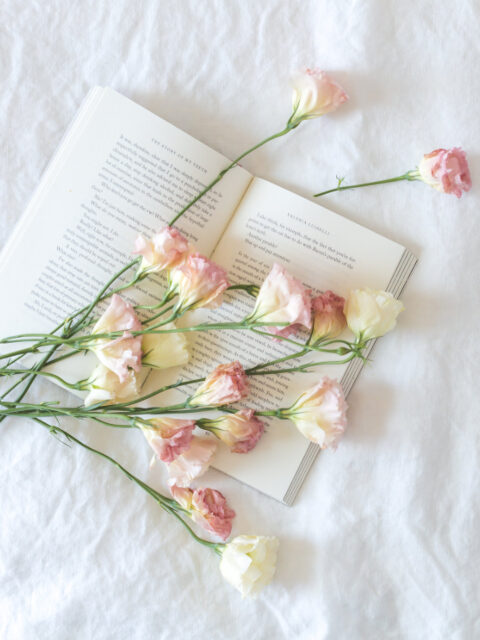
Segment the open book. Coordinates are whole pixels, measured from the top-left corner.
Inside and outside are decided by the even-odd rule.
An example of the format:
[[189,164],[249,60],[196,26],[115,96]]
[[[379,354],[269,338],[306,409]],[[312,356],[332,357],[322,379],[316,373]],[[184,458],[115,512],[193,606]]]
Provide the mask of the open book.
[[[45,173],[25,213],[0,257],[0,300],[8,300],[9,313],[0,314],[0,336],[32,331],[49,331],[71,312],[89,302],[110,276],[132,259],[131,252],[138,232],[150,237],[162,227],[230,162],[226,158],[113,90],[97,87],[90,91]],[[407,249],[316,204],[236,167],[178,221],[178,228],[199,250],[227,269],[231,283],[261,283],[275,261],[282,264],[314,292],[330,289],[344,296],[353,288],[368,286],[400,294],[417,260]],[[213,466],[277,499],[291,504],[320,447],[305,440],[291,422],[272,419],[257,447],[246,455],[233,454],[220,443]],[[239,359],[246,368],[291,353],[292,346],[245,331],[196,333],[189,336],[191,359],[187,366],[154,373],[155,386],[172,383],[178,378],[196,378],[208,374],[216,365]],[[347,395],[362,366],[358,359],[345,366],[331,366],[305,373],[253,377],[248,407],[270,409],[288,406],[324,373],[340,379]],[[192,322],[240,320],[250,312],[255,301],[243,291],[231,291],[220,309],[196,312]],[[134,303],[150,304],[162,297],[164,282],[158,275],[142,282],[136,292],[129,291],[123,296]],[[95,366],[95,358],[79,356],[62,362],[61,376],[74,382],[89,375]],[[184,386],[181,391],[168,392],[157,399],[163,405],[179,401],[193,390]]]

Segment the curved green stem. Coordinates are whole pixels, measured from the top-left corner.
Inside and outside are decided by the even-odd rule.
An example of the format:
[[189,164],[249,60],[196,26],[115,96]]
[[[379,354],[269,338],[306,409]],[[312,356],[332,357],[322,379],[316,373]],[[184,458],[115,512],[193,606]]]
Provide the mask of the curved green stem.
[[417,180],[419,175],[417,171],[414,170],[393,178],[386,179],[373,181],[351,185],[346,185],[344,186],[340,184],[336,187],[314,194],[313,197],[319,197],[333,192],[376,185],[397,182],[406,180],[408,181]]
[[268,137],[263,140],[241,154],[224,169],[203,189],[198,193],[196,197],[180,210],[169,223],[169,226],[173,226],[183,214],[187,211],[207,193],[211,189],[233,168],[246,156],[267,143],[286,134],[294,128],[289,122],[283,130]]

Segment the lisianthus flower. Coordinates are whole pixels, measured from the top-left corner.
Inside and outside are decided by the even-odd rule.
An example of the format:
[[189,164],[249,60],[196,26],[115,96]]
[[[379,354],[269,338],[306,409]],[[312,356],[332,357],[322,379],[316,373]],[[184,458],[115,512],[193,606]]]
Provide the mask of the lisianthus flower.
[[302,434],[311,441],[321,446],[322,450],[328,447],[335,448],[346,427],[346,414],[347,406],[341,385],[337,381],[324,376],[318,384],[303,393],[293,405],[282,413],[291,419]]
[[313,313],[313,330],[309,342],[310,344],[314,344],[324,339],[331,339],[336,337],[341,334],[346,325],[346,320],[343,311],[345,300],[344,298],[335,294],[331,291],[327,291],[313,299],[312,303]]
[[441,192],[454,195],[460,198],[463,191],[468,192],[472,185],[470,174],[465,152],[459,148],[455,147],[449,150],[443,149],[437,149],[428,154],[424,155],[418,166],[419,175],[421,180]]
[[215,436],[221,440],[231,448],[232,452],[239,453],[245,453],[254,448],[264,432],[265,426],[263,422],[255,416],[255,412],[251,409],[242,409],[233,414],[226,414],[214,419],[201,419],[198,425],[213,432]]
[[317,69],[307,69],[303,72],[298,72],[293,79],[293,115],[291,120],[295,126],[303,120],[318,117],[335,110],[342,104],[348,100],[348,96],[340,85],[336,82],[324,71]]
[[[153,418],[143,422],[139,425],[149,444],[154,451],[157,457],[164,462],[170,463],[180,455],[187,451],[191,445],[195,426],[195,422],[192,420],[174,419],[166,417]],[[144,424],[148,421],[148,425]]]
[[[183,333],[147,333],[143,335],[142,347],[143,355],[142,365],[158,369],[164,369],[172,367],[184,365],[188,362],[189,356],[187,345],[187,341]],[[161,326],[161,330],[174,330],[176,325],[172,322]],[[148,329],[148,324],[143,328]]]
[[171,488],[172,496],[183,508],[187,510],[193,521],[206,530],[213,533],[224,541],[230,536],[232,528],[232,521],[235,516],[235,512],[228,506],[225,498],[222,493],[216,490],[208,488],[193,489],[178,487],[174,484]]
[[239,535],[223,547],[220,565],[220,570],[224,578],[241,593],[243,597],[257,594],[260,590],[270,582],[275,572],[279,543],[278,538],[269,536]]
[[180,487],[186,487],[190,486],[191,482],[206,472],[211,462],[216,449],[217,445],[214,439],[197,436],[193,435],[189,448],[167,465],[169,477],[169,486],[176,485]]
[[404,310],[404,306],[402,302],[394,298],[393,294],[383,291],[376,291],[369,288],[364,288],[351,291],[345,303],[344,310],[348,326],[360,342],[364,342],[368,340],[382,336],[395,327],[397,317],[400,312]]
[[247,320],[254,322],[290,323],[286,327],[268,327],[269,332],[286,337],[299,327],[311,328],[311,300],[309,292],[300,281],[293,277],[279,264],[275,263],[262,285],[258,294],[254,310]]
[[84,402],[86,406],[102,402],[109,404],[120,402],[126,402],[134,399],[139,394],[137,376],[133,370],[129,369],[123,382],[120,382],[118,376],[100,362],[94,370],[86,384],[86,387],[89,391]]
[[142,336],[134,336],[129,332],[141,330],[142,326],[132,306],[115,293],[108,307],[94,327],[92,333],[93,335],[123,331],[123,335],[114,339],[106,338],[100,338],[92,343],[90,349],[105,366],[116,374],[121,382],[126,382],[129,367],[138,372],[141,367],[142,345]]
[[190,250],[190,246],[187,240],[177,229],[167,226],[158,233],[154,235],[151,239],[147,239],[143,236],[139,235],[136,240],[134,253],[142,256],[142,262],[140,267],[140,271],[145,272],[159,272],[171,268],[180,264],[185,258]]
[[202,307],[216,308],[222,303],[222,294],[229,285],[226,272],[223,268],[199,253],[195,253],[188,256],[184,262],[170,271],[169,278],[169,288],[172,293],[177,293],[179,297],[178,311],[190,310]]
[[219,365],[211,372],[189,400],[190,406],[220,406],[237,402],[245,398],[248,394],[249,387],[248,378],[243,367],[237,360],[231,363]]

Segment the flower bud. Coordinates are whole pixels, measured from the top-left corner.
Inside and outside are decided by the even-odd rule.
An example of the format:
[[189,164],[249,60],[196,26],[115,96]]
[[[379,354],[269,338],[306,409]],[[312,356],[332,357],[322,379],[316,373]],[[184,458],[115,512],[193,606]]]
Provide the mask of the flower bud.
[[211,431],[230,448],[235,453],[245,453],[253,449],[261,437],[265,429],[264,423],[255,416],[255,412],[250,409],[242,409],[233,414],[227,414],[215,419],[202,419],[198,421],[198,425]]
[[314,344],[322,340],[334,338],[341,334],[346,325],[346,320],[343,311],[345,300],[344,298],[335,294],[331,291],[327,291],[313,299],[312,303],[313,313],[313,329],[312,334],[309,340],[309,344]]
[[193,490],[188,488],[183,488],[173,485],[171,488],[172,496],[183,508],[187,510],[193,521],[204,529],[213,533],[224,541],[230,536],[232,527],[232,521],[235,516],[235,512],[228,506],[225,498],[222,493],[216,490],[208,488],[204,489],[202,488]]

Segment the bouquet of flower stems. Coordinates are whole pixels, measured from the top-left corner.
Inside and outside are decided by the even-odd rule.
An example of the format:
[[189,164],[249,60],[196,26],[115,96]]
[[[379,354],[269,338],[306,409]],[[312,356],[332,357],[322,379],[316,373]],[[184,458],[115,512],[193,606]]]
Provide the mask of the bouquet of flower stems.
[[[248,153],[298,127],[303,121],[331,112],[348,99],[342,88],[323,72],[308,70],[295,78],[293,110],[285,128],[241,154],[172,219],[169,225],[150,238],[139,236],[131,252],[137,255],[103,286],[90,304],[74,312],[49,333],[22,334],[1,338],[0,377],[7,385],[0,398],[0,421],[9,416],[29,418],[56,435],[60,435],[109,461],[146,492],[167,512],[179,521],[195,540],[220,555],[220,573],[244,595],[256,594],[274,575],[278,542],[275,537],[241,535],[228,542],[235,514],[220,491],[195,485],[211,463],[218,441],[240,455],[252,450],[262,436],[269,416],[291,421],[304,437],[324,448],[336,446],[346,427],[346,404],[340,383],[324,375],[313,387],[305,390],[291,406],[258,410],[234,406],[248,398],[250,377],[307,371],[326,364],[345,364],[356,358],[365,359],[365,351],[370,342],[391,330],[404,306],[389,293],[365,288],[351,291],[346,299],[329,290],[315,297],[281,265],[275,263],[263,283],[242,283],[231,287],[224,269],[199,253],[174,226],[180,217]],[[166,369],[187,363],[189,355],[185,333],[206,331],[250,331],[265,339],[285,342],[293,348],[288,355],[246,368],[238,360],[217,365],[205,378],[179,380],[141,395],[142,369]],[[60,427],[59,420],[66,415],[119,429],[139,429],[166,470],[170,495],[164,495],[138,478],[111,457],[89,446]],[[462,150],[438,150],[424,159],[419,169],[395,179],[380,182],[421,179],[444,191],[458,194],[469,187],[468,167]],[[250,313],[232,322],[207,322],[179,327],[176,322],[198,308],[219,308],[226,290],[236,289],[252,298]],[[37,377],[51,378],[72,391],[83,392],[84,402],[79,406],[63,407],[52,400],[33,405],[24,398]],[[94,352],[98,363],[87,379],[68,381],[50,369],[51,365],[86,351]],[[120,295],[153,275],[164,273],[168,281],[156,304],[134,306]],[[183,402],[171,405],[160,402],[163,393],[186,385],[190,393]],[[351,339],[340,339],[346,327],[351,331]],[[199,536],[198,528],[206,530],[212,539]],[[145,401],[155,397],[155,406],[145,406]],[[302,362],[303,357],[314,354],[317,359]],[[292,337],[300,329],[302,338]],[[335,190],[347,189],[339,183]]]

